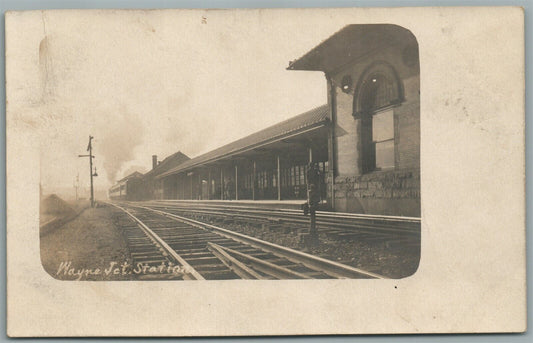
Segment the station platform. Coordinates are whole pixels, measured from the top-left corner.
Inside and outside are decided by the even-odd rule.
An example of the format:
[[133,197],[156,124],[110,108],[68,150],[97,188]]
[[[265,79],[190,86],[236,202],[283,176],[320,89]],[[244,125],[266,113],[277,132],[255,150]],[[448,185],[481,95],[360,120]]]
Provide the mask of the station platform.
[[236,207],[249,208],[291,210],[302,210],[302,205],[307,201],[303,200],[280,200],[282,201],[274,200],[154,200],[159,203],[164,203],[185,205],[198,206],[213,206]]

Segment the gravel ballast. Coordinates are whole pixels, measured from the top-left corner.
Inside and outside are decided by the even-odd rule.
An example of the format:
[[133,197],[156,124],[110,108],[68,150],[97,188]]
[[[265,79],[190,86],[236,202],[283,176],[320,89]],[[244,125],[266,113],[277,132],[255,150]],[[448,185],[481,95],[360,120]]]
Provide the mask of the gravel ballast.
[[41,261],[44,268],[52,277],[62,280],[126,280],[132,278],[127,275],[105,273],[113,263],[118,266],[125,262],[130,262],[129,253],[124,238],[114,225],[112,221],[112,209],[108,207],[86,208],[81,214],[74,219],[41,237],[40,243],[41,247]]

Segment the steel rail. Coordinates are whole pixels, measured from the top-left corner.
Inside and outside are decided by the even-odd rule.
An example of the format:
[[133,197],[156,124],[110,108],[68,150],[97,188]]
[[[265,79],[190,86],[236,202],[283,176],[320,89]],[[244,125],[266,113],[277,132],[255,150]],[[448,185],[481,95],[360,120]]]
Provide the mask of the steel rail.
[[[308,220],[305,218],[294,218],[295,214],[266,213],[257,215],[250,211],[240,211],[219,209],[215,210],[193,209],[184,207],[152,205],[146,205],[155,208],[163,208],[167,210],[186,211],[190,213],[194,213],[219,216],[227,216],[230,212],[237,217],[260,219],[264,219],[270,221],[283,221],[296,224],[308,224]],[[356,230],[360,232],[374,233],[381,232],[394,235],[396,234],[414,236],[419,236],[419,230],[408,228],[403,228],[384,226],[383,224],[369,223],[352,223],[345,221],[331,220],[323,220],[325,219],[317,216],[317,224],[323,225],[327,225],[331,228],[337,228],[345,230]],[[233,213],[235,212],[242,212],[243,214]]]
[[284,267],[279,266],[270,262],[261,260],[257,258],[250,255],[239,252],[235,250],[217,245],[213,243],[209,243],[217,248],[233,255],[237,256],[253,265],[255,269],[279,279],[311,279],[311,277]]
[[[269,212],[267,211],[285,212],[288,214],[301,214],[301,210],[293,209],[263,208],[256,206],[242,206],[226,204],[207,204],[206,201],[199,201],[200,206],[197,204],[187,201],[165,200],[151,200],[147,202],[176,206],[189,206],[197,208],[203,207],[218,208],[222,208],[226,209],[229,208],[237,210],[256,211],[262,211]],[[406,222],[419,223],[422,219],[419,217],[397,216],[383,215],[337,212],[325,211],[317,211],[317,215],[336,218],[357,219],[365,219],[401,222]],[[306,201],[302,200],[302,204]]]
[[160,237],[147,226],[140,220],[135,216],[127,210],[120,206],[112,203],[105,202],[112,205],[126,213],[130,217],[136,222],[147,235],[149,237],[171,257],[176,262],[183,266],[184,270],[184,278],[190,279],[201,280],[205,280],[203,276],[200,274],[186,261]]
[[232,256],[227,253],[222,247],[217,244],[208,241],[208,249],[225,265],[236,274],[243,279],[265,279],[262,276]]
[[204,229],[209,229],[223,236],[255,247],[259,249],[267,251],[276,255],[287,259],[294,263],[301,264],[311,269],[322,272],[330,276],[337,278],[359,278],[363,277],[368,278],[388,279],[387,277],[360,269],[295,250],[232,231],[209,224],[170,213],[143,206],[130,204],[130,206],[145,209],[176,220],[187,223],[193,226]]
[[[335,213],[324,211],[317,211],[317,215],[319,219],[327,223],[338,224],[372,223],[375,225],[401,225],[407,231],[416,231],[416,228],[409,228],[409,226],[420,226],[420,218],[408,217],[397,217],[357,214]],[[196,210],[213,211],[231,211],[237,213],[244,213],[248,214],[252,213],[260,215],[300,220],[303,211],[291,209],[268,209],[253,207],[230,206],[222,205],[209,205],[193,206],[195,205],[156,201],[145,204],[149,206],[179,209],[188,209],[192,208]]]

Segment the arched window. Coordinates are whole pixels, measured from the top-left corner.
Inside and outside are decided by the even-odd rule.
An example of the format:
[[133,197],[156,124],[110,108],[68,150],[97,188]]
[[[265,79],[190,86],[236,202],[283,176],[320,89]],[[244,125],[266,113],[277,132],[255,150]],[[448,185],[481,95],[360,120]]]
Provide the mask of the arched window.
[[368,68],[359,81],[354,98],[354,117],[361,119],[361,129],[360,133],[362,152],[362,167],[363,173],[394,168],[395,164],[394,155],[394,123],[393,106],[399,104],[403,99],[403,87],[394,69],[389,65],[385,63],[377,63]]

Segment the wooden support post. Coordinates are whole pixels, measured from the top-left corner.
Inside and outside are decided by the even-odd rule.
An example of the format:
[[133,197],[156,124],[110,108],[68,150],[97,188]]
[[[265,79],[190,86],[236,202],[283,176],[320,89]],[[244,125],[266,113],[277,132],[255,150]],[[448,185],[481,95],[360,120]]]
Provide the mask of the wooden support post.
[[176,179],[176,187],[173,189],[176,191],[175,195],[175,199],[179,199],[180,189],[179,190],[180,186],[180,179],[179,174],[177,174],[175,175]]
[[179,189],[179,175],[177,174],[174,175],[175,179],[174,198],[177,199],[178,199]]
[[198,186],[198,192],[197,199],[202,200],[203,192],[203,187],[202,182],[201,171],[199,171],[198,175],[198,179],[199,183]]
[[224,181],[223,168],[221,165],[221,181],[220,179],[221,183],[220,188],[221,192],[220,197],[221,200],[224,200]]
[[281,156],[277,155],[277,185],[278,201],[281,200],[281,185],[280,178],[281,174],[280,167],[280,157]]
[[207,196],[207,200],[211,200],[211,189],[212,185],[211,174],[211,169],[209,169],[208,172],[208,181]]
[[255,195],[256,177],[256,162],[254,159],[253,163],[253,167],[252,184],[252,200],[257,200],[255,199]]
[[183,175],[184,174],[180,174],[179,181],[179,186],[180,190],[179,199],[185,199],[185,185]]
[[309,159],[309,163],[312,163],[313,161],[313,151],[311,147],[308,148]]
[[193,175],[191,171],[190,180],[190,199],[193,200]]
[[329,190],[328,195],[328,206],[332,209],[336,209],[335,202],[335,185],[336,161],[336,152],[337,150],[335,144],[335,126],[337,122],[336,108],[336,104],[337,100],[335,87],[330,77],[326,76],[328,88],[328,103],[330,107],[329,119],[331,124],[328,129],[328,186],[327,186]]
[[239,166],[235,165],[235,200],[239,200],[238,189],[238,167]]

